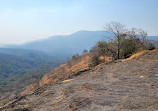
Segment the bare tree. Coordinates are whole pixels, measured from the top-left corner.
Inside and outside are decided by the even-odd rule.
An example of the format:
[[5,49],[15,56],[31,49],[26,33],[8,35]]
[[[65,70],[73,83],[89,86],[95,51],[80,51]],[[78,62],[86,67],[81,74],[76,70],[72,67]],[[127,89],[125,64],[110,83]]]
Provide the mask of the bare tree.
[[135,49],[141,47],[142,47],[142,43],[139,38],[140,34],[140,33],[139,29],[135,28],[130,29],[128,31],[128,35],[127,33],[128,38],[130,38],[133,42],[134,43],[134,47]]
[[125,29],[125,25],[120,24],[122,23],[116,22],[111,22],[111,23],[106,25],[105,29],[110,32],[114,35],[114,40],[115,38],[114,42],[117,47],[117,59],[120,59],[120,52],[121,44],[121,40],[126,37],[126,34],[127,30]]
[[135,28],[131,28],[133,29],[129,29],[128,32],[128,36],[132,39],[134,40],[135,39],[138,37],[139,30]]
[[140,37],[144,46],[148,45],[147,44],[146,36],[148,35],[147,32],[141,29],[139,29],[139,31]]

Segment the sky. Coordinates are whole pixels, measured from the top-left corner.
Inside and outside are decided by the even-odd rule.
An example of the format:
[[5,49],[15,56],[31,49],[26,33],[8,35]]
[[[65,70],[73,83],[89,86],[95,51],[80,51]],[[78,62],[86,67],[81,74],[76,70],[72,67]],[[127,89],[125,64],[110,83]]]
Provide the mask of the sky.
[[137,28],[141,28],[147,31],[149,35],[158,35],[158,0],[0,0],[0,44],[21,44],[29,41],[47,38],[47,37],[55,35],[61,35],[70,34],[82,30],[90,30],[88,31],[103,30],[104,26],[112,21],[116,21],[121,23],[125,25],[129,28],[133,27]]

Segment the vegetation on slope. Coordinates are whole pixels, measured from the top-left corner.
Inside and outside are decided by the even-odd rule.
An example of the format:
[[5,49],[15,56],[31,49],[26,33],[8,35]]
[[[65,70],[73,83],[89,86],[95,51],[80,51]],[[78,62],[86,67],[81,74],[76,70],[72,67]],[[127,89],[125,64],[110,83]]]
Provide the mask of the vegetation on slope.
[[[63,61],[55,60],[55,58],[45,55],[41,53],[33,52],[24,52],[24,54],[20,53],[15,53],[16,51],[14,50],[12,54],[13,55],[9,54],[0,53],[0,93],[12,92],[13,91],[17,90],[17,91],[29,84],[37,81],[40,80],[45,73],[54,67],[56,67],[61,64],[63,63]],[[10,52],[9,50],[8,53]]]
[[31,84],[27,86],[24,90],[24,91],[21,92],[21,95],[23,95],[35,90],[39,88],[40,87],[53,83],[57,82],[58,81],[64,79],[62,80],[73,77],[75,75],[77,75],[89,69],[89,62],[91,58],[93,55],[89,53],[81,55],[77,58],[71,60],[64,64],[60,65],[60,66],[53,69],[46,73],[40,81],[34,84]]
[[93,53],[94,53],[95,56],[91,59],[91,66],[95,66],[99,64],[99,57],[102,56],[108,56],[113,58],[113,60],[129,58],[132,54],[141,50],[152,50],[156,48],[156,46],[150,41],[146,39],[147,34],[148,33],[141,29],[134,29],[136,28],[130,29],[126,29],[124,25],[121,24],[116,22],[111,22],[113,23],[107,24],[106,28],[109,32],[113,33],[113,39],[110,39],[112,40],[108,42],[106,41],[99,41],[95,46],[91,48],[90,52]]

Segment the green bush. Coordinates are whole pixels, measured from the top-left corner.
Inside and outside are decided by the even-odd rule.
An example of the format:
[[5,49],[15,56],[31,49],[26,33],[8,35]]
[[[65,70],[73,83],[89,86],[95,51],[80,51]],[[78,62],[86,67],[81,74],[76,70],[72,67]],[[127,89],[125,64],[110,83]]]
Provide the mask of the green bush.
[[93,67],[98,65],[100,62],[99,56],[96,55],[92,57],[90,61],[89,67]]
[[151,43],[149,43],[146,47],[147,50],[154,50],[156,47]]
[[7,104],[10,100],[9,99],[5,99],[5,100],[0,101],[0,104],[4,104],[3,105]]
[[109,56],[114,58],[115,60],[117,57],[117,48],[113,42],[99,41],[97,44],[97,52],[96,50],[97,54],[97,55],[102,56]]
[[107,43],[104,41],[100,41],[97,43],[98,55],[105,55],[107,52]]
[[122,58],[126,58],[130,57],[135,50],[136,50],[136,49],[135,45],[136,46],[135,42],[134,42],[130,39],[124,39],[122,42],[122,44],[120,54]]
[[76,60],[80,58],[80,55],[78,54],[76,54],[72,56],[72,60]]

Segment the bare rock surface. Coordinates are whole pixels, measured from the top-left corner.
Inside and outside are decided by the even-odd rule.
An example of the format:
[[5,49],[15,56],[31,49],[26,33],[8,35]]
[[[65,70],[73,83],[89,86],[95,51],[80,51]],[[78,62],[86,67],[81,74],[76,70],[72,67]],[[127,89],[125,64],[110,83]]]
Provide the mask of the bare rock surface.
[[150,51],[140,56],[130,60],[126,61],[119,61],[108,64],[104,64],[97,67],[88,71],[83,72],[79,75],[74,77],[70,80],[66,82],[61,81],[36,89],[33,93],[25,95],[20,100],[15,102],[11,104],[5,108],[1,108],[2,111],[158,111],[158,51]]

